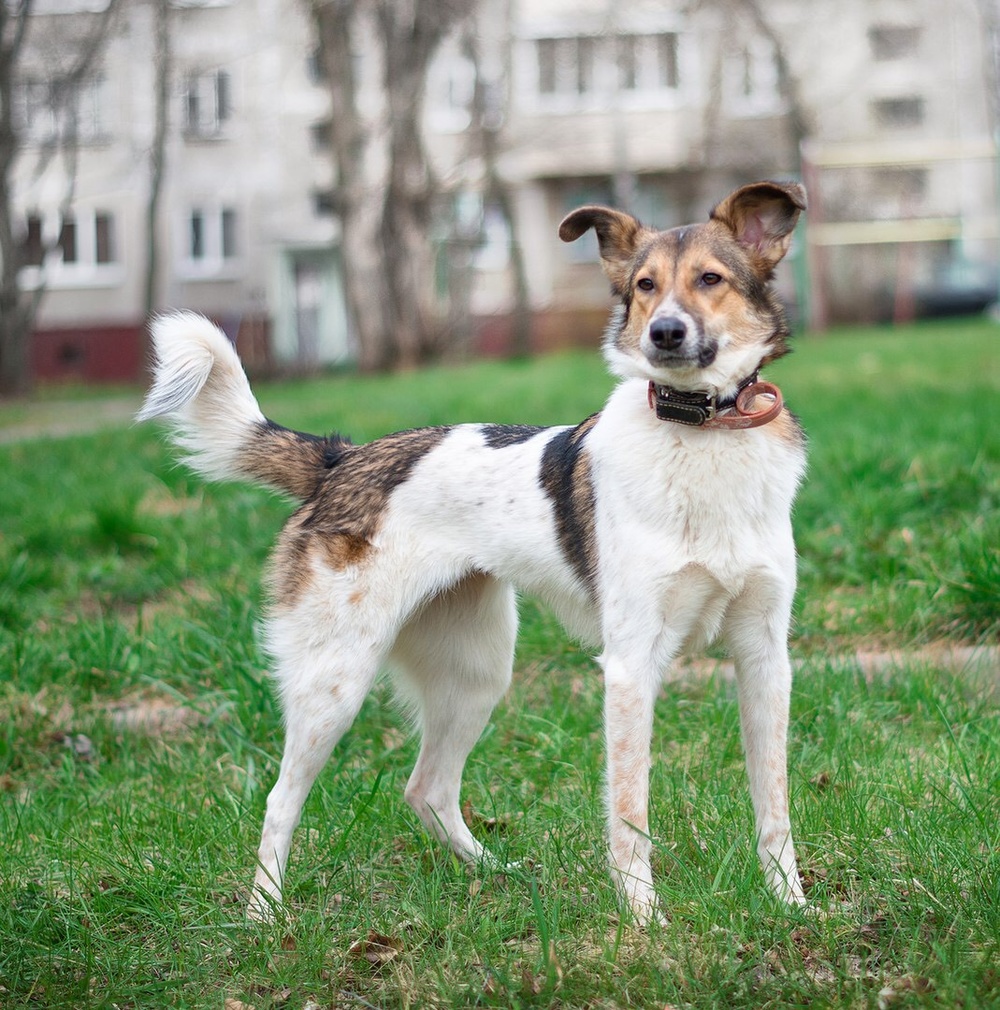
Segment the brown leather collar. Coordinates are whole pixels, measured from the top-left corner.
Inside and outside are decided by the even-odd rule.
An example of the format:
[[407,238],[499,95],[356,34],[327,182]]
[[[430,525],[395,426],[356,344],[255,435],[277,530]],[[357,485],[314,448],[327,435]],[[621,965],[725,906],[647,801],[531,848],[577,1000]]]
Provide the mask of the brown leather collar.
[[[648,388],[648,404],[659,419],[692,426],[712,428],[743,429],[764,425],[778,416],[783,408],[783,399],[779,388],[770,383],[759,380],[756,372],[740,383],[736,395],[721,401],[715,394],[685,392],[650,382]],[[757,411],[750,408],[757,395],[769,397],[772,401],[764,408]],[[721,413],[734,409],[736,413]]]

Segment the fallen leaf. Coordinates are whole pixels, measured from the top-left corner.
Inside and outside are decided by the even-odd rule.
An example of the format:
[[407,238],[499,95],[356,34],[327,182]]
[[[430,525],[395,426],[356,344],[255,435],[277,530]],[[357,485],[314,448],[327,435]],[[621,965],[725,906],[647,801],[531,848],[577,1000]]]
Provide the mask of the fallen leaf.
[[372,930],[364,940],[358,940],[349,947],[348,954],[358,960],[363,960],[373,965],[380,966],[388,963],[396,958],[403,950],[403,943],[399,938],[387,936]]
[[470,801],[465,800],[462,805],[461,811],[464,820],[469,827],[478,828],[484,831],[498,833],[506,830],[510,819],[493,816],[489,817],[475,811]]
[[542,992],[543,986],[543,982],[541,976],[536,976],[527,965],[522,965],[522,992],[527,995],[536,996]]
[[911,977],[907,976],[894,980],[879,991],[878,996],[878,1004],[879,1010],[887,1010],[896,1002],[902,999],[906,993],[914,992],[920,994],[926,994],[934,988],[931,980],[925,977]]

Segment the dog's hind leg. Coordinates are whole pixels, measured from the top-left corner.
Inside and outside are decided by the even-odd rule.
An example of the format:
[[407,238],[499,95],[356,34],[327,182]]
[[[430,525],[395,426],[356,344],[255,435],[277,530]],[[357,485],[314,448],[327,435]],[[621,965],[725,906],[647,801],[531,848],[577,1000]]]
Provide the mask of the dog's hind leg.
[[377,674],[381,653],[372,643],[362,644],[362,636],[325,636],[313,614],[297,613],[270,620],[269,646],[276,660],[275,674],[281,688],[286,738],[278,779],[268,797],[252,897],[248,912],[253,919],[270,919],[273,905],[281,903],[283,878],[294,832],[310,789],[336,744],[352,724]]
[[422,738],[420,752],[404,796],[427,829],[464,859],[475,861],[485,858],[483,847],[472,835],[461,814],[459,798],[462,774],[468,754],[479,738],[494,707],[508,687],[511,675],[517,618],[513,589],[489,576],[477,572],[432,599],[403,627],[389,658],[399,670],[402,693],[416,708]]

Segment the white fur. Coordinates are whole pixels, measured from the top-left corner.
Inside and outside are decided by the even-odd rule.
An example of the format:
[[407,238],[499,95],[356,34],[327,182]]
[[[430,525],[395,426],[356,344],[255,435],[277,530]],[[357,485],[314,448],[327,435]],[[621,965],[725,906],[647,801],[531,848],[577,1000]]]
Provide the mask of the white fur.
[[211,479],[238,479],[246,477],[238,467],[239,450],[252,426],[267,422],[255,398],[235,349],[223,332],[203,316],[190,312],[179,312],[158,317],[153,323],[152,336],[155,355],[153,384],[137,417],[139,422],[160,416],[169,416],[174,428],[174,441],[188,453],[183,460],[196,471]]
[[[265,917],[281,892],[291,839],[309,789],[336,743],[353,721],[382,663],[393,666],[420,722],[423,744],[404,795],[429,830],[467,860],[488,858],[461,818],[458,792],[465,760],[509,682],[516,629],[513,585],[547,600],[573,632],[603,648],[608,772],[608,827],[613,874],[632,911],[644,922],[656,918],[647,804],[653,706],[664,672],[681,650],[724,637],[735,659],[744,743],[761,860],[770,886],[786,901],[803,901],[789,827],[785,751],[791,671],[786,644],[796,574],[789,510],[805,464],[801,444],[769,427],[718,432],[658,421],[647,405],[646,377],[622,381],[585,439],[593,480],[598,567],[593,588],[586,587],[560,547],[552,503],[538,481],[545,446],[565,428],[546,429],[522,443],[491,449],[479,425],[460,425],[423,456],[391,496],[365,560],[336,569],[315,559],[308,591],[290,603],[277,602],[266,626],[285,715],[286,740],[279,778],[268,799],[250,913]],[[171,411],[198,470],[218,478],[236,473],[239,438],[262,417],[229,342],[205,322],[186,314],[157,323],[158,371],[143,417]]]

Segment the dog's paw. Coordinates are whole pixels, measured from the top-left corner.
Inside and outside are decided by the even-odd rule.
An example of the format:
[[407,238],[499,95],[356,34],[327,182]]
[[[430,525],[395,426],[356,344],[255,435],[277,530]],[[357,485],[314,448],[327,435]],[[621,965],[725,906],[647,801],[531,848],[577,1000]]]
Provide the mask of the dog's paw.
[[627,894],[628,906],[636,924],[642,928],[666,926],[668,920],[661,908],[653,890],[643,888]]
[[270,924],[276,921],[276,900],[256,889],[248,903],[246,909],[246,917],[249,922],[261,924]]

